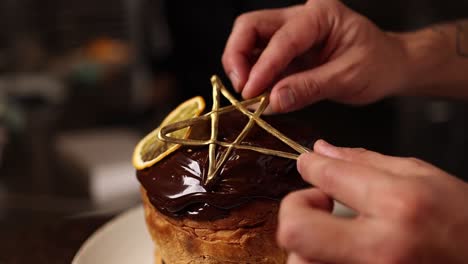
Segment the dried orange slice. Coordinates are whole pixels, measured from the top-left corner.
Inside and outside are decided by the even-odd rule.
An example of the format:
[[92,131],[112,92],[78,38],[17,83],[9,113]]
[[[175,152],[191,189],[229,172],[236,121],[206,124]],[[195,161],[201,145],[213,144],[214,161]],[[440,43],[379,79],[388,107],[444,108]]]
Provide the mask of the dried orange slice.
[[[197,96],[186,101],[181,104],[170,113],[162,122],[159,127],[154,130],[147,135],[136,145],[132,159],[133,166],[138,170],[150,167],[180,147],[180,145],[161,141],[158,137],[159,130],[163,127],[169,124],[199,116],[205,108],[205,102],[201,96]],[[188,138],[191,129],[188,127],[183,129],[175,131],[169,134],[171,137],[178,138]]]

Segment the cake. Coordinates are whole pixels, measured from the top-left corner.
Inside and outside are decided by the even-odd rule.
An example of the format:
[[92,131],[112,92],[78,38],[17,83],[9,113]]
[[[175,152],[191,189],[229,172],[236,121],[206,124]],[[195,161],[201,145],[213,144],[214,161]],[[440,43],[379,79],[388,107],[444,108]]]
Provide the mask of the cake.
[[[269,103],[267,94],[241,102],[231,95],[217,77],[213,76],[211,80],[213,85],[213,110],[200,116],[206,106],[202,97],[195,97],[181,104],[164,119],[160,126],[143,138],[136,146],[132,160],[140,183],[147,227],[155,245],[155,264],[267,263],[276,264],[286,263],[287,253],[276,245],[277,216],[281,199],[290,192],[309,187],[296,170],[296,159],[299,153],[307,152],[319,136],[316,129],[288,116],[260,116]],[[231,102],[232,106],[220,107],[221,94]],[[245,108],[257,104],[255,112]]]
[[[287,253],[277,246],[275,237],[280,200],[289,192],[308,187],[297,172],[295,160],[244,149],[234,149],[217,174],[215,179],[209,186],[202,183],[208,174],[208,146],[183,146],[150,167],[137,171],[137,177],[141,184],[141,191],[147,226],[157,249],[155,255],[156,263],[176,264],[217,263],[286,263]],[[261,118],[279,131],[301,145],[310,147],[319,136],[300,123],[283,116],[268,116]],[[238,110],[219,115],[218,138],[231,143],[248,122],[248,118]],[[291,152],[291,148],[255,124],[241,143],[246,145]],[[192,128],[190,138],[207,139],[210,135],[210,123],[206,121],[198,124]],[[227,148],[216,146],[218,158]]]

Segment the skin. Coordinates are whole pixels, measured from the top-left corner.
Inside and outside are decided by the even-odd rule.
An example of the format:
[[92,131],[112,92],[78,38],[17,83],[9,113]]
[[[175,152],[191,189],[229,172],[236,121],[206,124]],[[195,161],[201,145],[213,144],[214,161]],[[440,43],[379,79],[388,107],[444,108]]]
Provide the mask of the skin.
[[[336,0],[310,0],[306,4],[287,8],[257,11],[242,15],[236,21],[222,57],[223,65],[235,89],[246,99],[270,90],[270,112],[289,112],[324,99],[350,104],[364,104],[373,102],[388,96],[438,96],[468,99],[468,22],[463,20],[428,27],[415,32],[399,33],[384,32],[364,17],[352,11]],[[297,163],[298,169],[304,179],[317,187],[292,193],[283,200],[279,213],[278,244],[290,252],[289,263],[464,263],[468,257],[465,247],[468,243],[468,213],[465,207],[468,196],[467,184],[440,169],[418,159],[387,156],[364,149],[339,148],[320,140],[314,145],[314,152],[301,155]],[[354,218],[341,218],[330,214],[333,199],[346,204],[358,213]]]
[[468,98],[468,75],[465,71],[468,67],[468,22],[464,21],[433,26],[416,32],[398,34],[382,31],[366,18],[350,10],[336,0],[311,0],[304,5],[281,9],[263,10],[244,14],[237,18],[222,57],[223,66],[235,89],[246,99],[259,95],[271,87],[271,112],[286,112],[296,110],[320,100],[327,99],[350,104],[363,104],[373,102],[387,96],[396,95],[431,95]]
[[[292,253],[289,263],[309,263],[313,261],[327,263],[465,263],[468,255],[465,249],[468,238],[468,214],[465,203],[468,199],[468,185],[462,181],[435,167],[418,159],[387,156],[363,149],[337,148],[321,140],[314,145],[314,153],[302,155],[298,162],[298,169],[305,180],[315,185],[318,189],[310,189],[292,193],[283,200],[279,215],[278,243]],[[326,210],[330,203],[326,197],[332,197],[348,205],[359,213],[356,218],[342,218],[332,215]]]

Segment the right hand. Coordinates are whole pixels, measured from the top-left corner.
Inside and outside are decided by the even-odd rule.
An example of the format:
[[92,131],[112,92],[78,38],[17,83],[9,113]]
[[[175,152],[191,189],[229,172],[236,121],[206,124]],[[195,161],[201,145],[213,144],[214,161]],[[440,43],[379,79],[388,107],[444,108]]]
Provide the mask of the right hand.
[[[321,140],[315,143],[313,152],[302,154],[296,163],[303,179],[316,187],[293,192],[284,198],[280,206],[277,238],[280,246],[290,253],[288,264],[323,263],[452,263],[467,263],[468,257],[468,211],[465,206],[468,199],[468,184],[432,165],[418,159],[388,156],[364,149],[335,147]],[[331,203],[329,196],[352,208],[358,213],[355,218],[343,218],[330,214]]]
[[363,104],[372,102],[394,93],[406,84],[406,62],[405,44],[397,34],[385,33],[364,17],[352,11],[336,0],[309,0],[306,4],[287,8],[257,11],[241,15],[236,21],[226,46],[222,60],[225,71],[229,75],[234,88],[246,98],[255,97],[272,86],[270,101],[273,112],[286,112],[296,110],[319,100],[326,99],[352,104]]

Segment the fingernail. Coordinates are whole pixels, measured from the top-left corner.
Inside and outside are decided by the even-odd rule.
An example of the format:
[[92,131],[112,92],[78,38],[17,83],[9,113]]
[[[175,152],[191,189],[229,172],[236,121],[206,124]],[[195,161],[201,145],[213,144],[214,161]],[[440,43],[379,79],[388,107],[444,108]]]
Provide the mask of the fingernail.
[[271,108],[271,104],[269,104],[265,109],[263,113],[261,114],[266,115],[271,115],[275,114],[275,113],[272,107]]
[[314,151],[318,152],[320,154],[330,157],[334,158],[338,158],[340,155],[339,149],[322,139],[319,139],[314,145]]
[[[275,113],[271,107],[272,106],[268,105],[267,106],[264,110],[262,114],[263,115],[271,115]],[[249,110],[253,112],[254,112],[259,108],[260,104],[261,103],[257,103],[250,105],[246,107]]]
[[306,163],[307,163],[307,157],[311,156],[310,155],[310,153],[304,153],[300,155],[299,156],[297,160],[297,168],[300,173],[301,173],[303,165]]
[[228,74],[229,78],[230,79],[235,91],[238,92],[240,91],[239,82],[240,82],[239,78],[239,74],[238,76],[237,72],[233,71]]
[[250,87],[251,79],[250,75],[249,78],[245,84],[242,90],[243,91],[240,91],[243,98],[250,98],[248,93],[250,89],[247,87]]
[[278,101],[279,101],[279,105],[282,111],[287,111],[289,110],[295,105],[296,101],[294,94],[290,88],[286,86],[287,87],[280,88],[277,93]]

